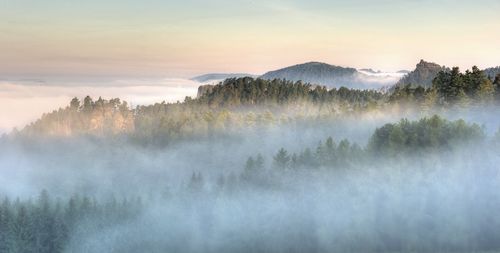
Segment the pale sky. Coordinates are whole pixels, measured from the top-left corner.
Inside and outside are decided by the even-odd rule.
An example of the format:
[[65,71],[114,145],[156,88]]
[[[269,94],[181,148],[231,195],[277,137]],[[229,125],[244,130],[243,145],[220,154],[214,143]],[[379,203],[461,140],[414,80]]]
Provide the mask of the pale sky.
[[245,72],[257,74],[289,65],[311,61],[321,61],[336,65],[360,68],[369,67],[389,71],[413,68],[420,58],[446,65],[467,68],[476,65],[483,67],[500,66],[500,0],[494,0],[381,0],[377,1],[363,0],[338,1],[334,0],[181,0],[0,0],[0,80],[13,77],[31,79],[49,77],[74,79],[104,76],[122,78],[151,77],[186,77],[211,72]]

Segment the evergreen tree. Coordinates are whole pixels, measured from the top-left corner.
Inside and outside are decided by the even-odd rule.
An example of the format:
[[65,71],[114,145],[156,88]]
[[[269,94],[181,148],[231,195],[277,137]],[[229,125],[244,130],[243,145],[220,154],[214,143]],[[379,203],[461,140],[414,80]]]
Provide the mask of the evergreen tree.
[[90,96],[86,96],[84,99],[82,111],[88,113],[92,112],[93,110],[94,103],[91,97]]
[[203,188],[204,184],[202,175],[199,171],[198,173],[193,172],[188,186],[191,191],[195,193],[200,192],[204,189]]
[[283,170],[288,168],[289,166],[290,159],[291,159],[287,151],[283,148],[282,147],[274,157],[274,166],[275,168]]
[[257,170],[262,171],[264,168],[264,162],[265,162],[263,157],[260,153],[258,154],[257,154],[255,162],[255,166]]
[[247,160],[245,166],[244,170],[246,174],[251,174],[255,173],[256,168],[256,164],[255,161],[251,155]]
[[12,242],[12,247],[11,249],[15,252],[35,252],[35,248],[34,241],[35,237],[34,232],[34,226],[32,218],[25,204],[20,204],[18,208],[17,207],[17,212],[16,217],[12,225],[12,231],[13,235]]
[[72,99],[70,103],[70,107],[73,111],[77,111],[80,107],[80,102],[78,98],[76,97]]
[[9,199],[5,198],[0,206],[0,252],[4,253],[5,252],[9,252],[10,246],[12,246],[13,236],[12,232],[11,234],[11,229],[13,226],[12,221],[13,223],[13,216]]

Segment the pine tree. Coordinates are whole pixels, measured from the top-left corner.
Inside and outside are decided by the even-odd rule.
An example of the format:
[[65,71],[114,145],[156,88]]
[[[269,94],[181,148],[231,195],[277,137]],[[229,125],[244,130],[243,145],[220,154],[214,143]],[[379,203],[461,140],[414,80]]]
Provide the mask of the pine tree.
[[274,167],[278,169],[284,170],[288,168],[289,166],[290,159],[291,159],[287,151],[283,148],[281,148],[276,155],[275,157],[274,155]]
[[70,106],[71,110],[76,111],[80,108],[80,102],[78,98],[76,97],[72,99],[70,103]]
[[251,174],[255,173],[256,168],[256,164],[255,161],[251,155],[247,160],[245,166],[244,170],[246,174],[250,175]]
[[11,229],[13,225],[12,223],[13,221],[13,217],[10,202],[8,198],[5,198],[1,205],[0,206],[0,252],[4,253],[5,252],[9,252],[10,246],[12,246],[13,238],[12,231]]
[[203,181],[203,177],[201,173],[199,172],[197,173],[193,172],[188,186],[191,191],[194,192],[201,192],[203,189],[204,182]]
[[259,153],[256,158],[255,162],[255,166],[258,171],[262,171],[264,168],[264,161],[265,163],[263,156]]
[[13,241],[13,245],[12,249],[16,252],[34,252],[35,247],[34,243],[35,241],[34,230],[34,226],[33,221],[30,216],[29,211],[25,204],[20,204],[19,208],[18,206],[16,217],[12,225]]
[[36,229],[35,234],[35,251],[38,252],[45,253],[45,252],[49,253],[51,248],[53,248],[51,244],[53,243],[52,238],[55,236],[53,215],[51,212],[51,206],[50,199],[46,190],[43,190],[40,195],[38,200],[37,207],[35,210],[35,214],[34,221]]

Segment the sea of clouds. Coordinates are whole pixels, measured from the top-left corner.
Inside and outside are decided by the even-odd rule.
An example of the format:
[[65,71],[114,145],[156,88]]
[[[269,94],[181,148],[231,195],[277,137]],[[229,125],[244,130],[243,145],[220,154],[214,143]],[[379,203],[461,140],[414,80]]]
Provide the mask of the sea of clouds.
[[200,83],[186,79],[174,78],[167,78],[163,79],[144,79],[82,82],[63,82],[15,81],[0,81],[0,134],[9,132],[15,127],[19,129],[40,117],[43,113],[50,112],[59,108],[67,106],[73,97],[77,97],[81,99],[88,95],[96,99],[100,96],[105,99],[115,98],[119,98],[128,102],[130,106],[145,105],[163,101],[170,102],[183,101],[186,96],[196,97],[197,89]]

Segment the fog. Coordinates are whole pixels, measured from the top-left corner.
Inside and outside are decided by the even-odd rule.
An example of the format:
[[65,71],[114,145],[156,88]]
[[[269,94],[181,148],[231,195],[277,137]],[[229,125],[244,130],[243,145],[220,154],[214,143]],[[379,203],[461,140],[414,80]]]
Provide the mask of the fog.
[[[436,164],[421,162],[395,165],[391,163],[378,165],[358,171],[328,173],[324,171],[295,175],[282,175],[274,177],[276,182],[287,186],[274,190],[262,190],[251,188],[244,188],[232,194],[205,193],[188,195],[178,199],[170,198],[148,207],[140,217],[132,223],[96,233],[88,234],[84,232],[70,244],[71,252],[134,252],[143,248],[150,252],[178,251],[187,252],[352,252],[391,251],[434,252],[437,248],[447,252],[462,251],[471,251],[493,247],[497,232],[496,223],[488,223],[495,214],[498,207],[499,195],[496,190],[499,184],[496,164],[500,161],[498,156],[465,150],[441,159],[432,159]],[[466,159],[464,154],[472,155]]]
[[[46,189],[55,197],[66,199],[75,194],[86,195],[99,199],[133,197],[143,198],[143,207],[138,216],[126,222],[103,228],[95,225],[92,220],[81,220],[79,226],[71,234],[65,252],[363,252],[381,251],[442,252],[488,250],[496,247],[495,236],[500,236],[495,210],[500,207],[499,178],[500,153],[492,138],[500,125],[500,120],[497,116],[498,106],[438,111],[423,113],[410,110],[398,110],[349,116],[323,121],[314,121],[239,130],[223,138],[213,138],[180,142],[164,147],[138,146],[124,138],[81,137],[16,140],[5,138],[0,142],[0,195],[26,199],[35,198],[42,189]],[[370,157],[368,162],[351,164],[347,167],[277,171],[272,165],[273,157],[282,146],[290,152],[300,152],[307,148],[313,149],[331,135],[337,144],[343,138],[364,148],[376,128],[405,118],[415,120],[436,114],[452,120],[461,118],[483,126],[486,135],[484,139],[436,152],[420,152],[405,157]],[[246,158],[260,154],[264,157],[264,169],[249,182],[242,179]],[[195,190],[191,184],[193,173],[200,173],[204,179]],[[50,99],[50,87],[42,87],[39,94]],[[149,90],[140,99],[153,99],[157,94]],[[136,87],[126,88],[120,87],[122,93],[135,92]],[[111,87],[97,90],[115,92]]]
[[[290,152],[299,152],[307,148],[313,149],[328,137],[332,137],[337,144],[344,138],[365,148],[375,129],[387,123],[398,122],[402,117],[413,121],[439,113],[434,111],[423,114],[411,112],[393,112],[386,114],[367,113],[362,115],[348,116],[332,120],[312,122],[302,122],[280,125],[240,129],[222,137],[217,136],[207,139],[181,141],[168,146],[154,147],[137,145],[124,138],[76,137],[64,137],[46,138],[12,141],[6,138],[0,146],[0,187],[0,192],[27,197],[36,196],[41,189],[46,189],[55,194],[66,196],[76,193],[99,195],[114,193],[124,195],[134,194],[145,195],[164,187],[180,187],[187,182],[193,172],[202,172],[206,179],[215,181],[218,176],[241,172],[247,157],[259,154],[264,156],[267,166],[271,166],[272,158],[280,148],[284,147]],[[463,119],[480,125],[489,138],[493,137],[500,127],[500,119],[494,116],[498,107],[443,112],[439,115],[451,120]]]
[[378,89],[385,86],[390,86],[398,82],[405,74],[406,73],[398,72],[377,72],[362,70],[357,70],[360,74],[356,76],[358,82],[365,83],[366,83],[368,88],[369,87],[372,89]]

